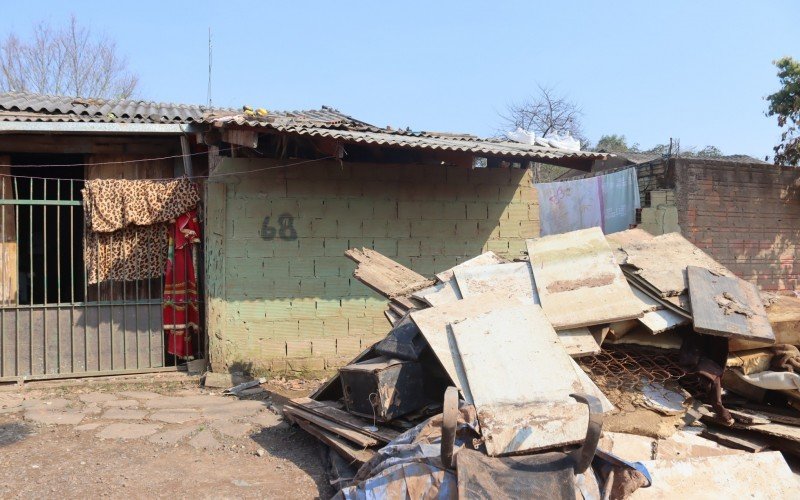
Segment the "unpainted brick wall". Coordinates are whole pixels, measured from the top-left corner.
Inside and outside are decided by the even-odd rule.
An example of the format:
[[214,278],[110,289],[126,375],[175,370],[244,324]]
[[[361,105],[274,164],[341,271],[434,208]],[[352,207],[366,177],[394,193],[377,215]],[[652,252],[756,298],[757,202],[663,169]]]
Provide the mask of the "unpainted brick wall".
[[[351,247],[370,247],[428,277],[489,249],[506,257],[521,257],[525,238],[539,236],[538,209],[529,171],[516,169],[470,169],[455,167],[322,162],[237,176],[220,177],[225,184],[224,238],[207,238],[207,255],[222,255],[224,285],[210,283],[209,290],[224,290],[207,302],[211,319],[209,335],[213,368],[219,371],[241,363],[259,370],[286,371],[316,371],[340,366],[390,330],[384,312],[387,301],[351,276],[356,265],[342,254]],[[227,159],[217,172],[248,171],[276,165],[266,160]],[[211,214],[220,201],[208,200]],[[221,245],[225,248],[216,252],[214,247]]]
[[800,194],[793,185],[800,176],[800,169],[763,164],[679,159],[674,161],[676,198],[679,209],[679,224],[688,239],[706,251],[739,276],[756,284],[764,290],[796,290],[800,274]]

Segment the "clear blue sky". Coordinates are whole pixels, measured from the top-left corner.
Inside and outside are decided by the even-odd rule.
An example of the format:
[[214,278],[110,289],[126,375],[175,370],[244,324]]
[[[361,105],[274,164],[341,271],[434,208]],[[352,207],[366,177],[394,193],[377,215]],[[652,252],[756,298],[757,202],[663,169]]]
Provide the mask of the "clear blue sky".
[[35,21],[65,22],[71,12],[83,23],[114,38],[141,79],[139,98],[205,104],[207,89],[207,36],[209,25],[213,32],[213,104],[236,107],[246,104],[278,110],[331,106],[375,125],[409,126],[413,129],[494,134],[506,105],[532,94],[537,83],[554,87],[582,106],[584,132],[594,142],[604,133],[619,133],[647,148],[679,136],[683,147],[714,144],[727,154],[742,153],[762,157],[770,153],[780,134],[774,119],[765,117],[765,96],[777,89],[773,60],[786,54],[800,59],[800,3],[795,1],[549,2],[405,1],[401,2],[140,1],[87,1],[73,2],[28,0],[4,3],[0,20],[0,37],[12,30],[24,35]]

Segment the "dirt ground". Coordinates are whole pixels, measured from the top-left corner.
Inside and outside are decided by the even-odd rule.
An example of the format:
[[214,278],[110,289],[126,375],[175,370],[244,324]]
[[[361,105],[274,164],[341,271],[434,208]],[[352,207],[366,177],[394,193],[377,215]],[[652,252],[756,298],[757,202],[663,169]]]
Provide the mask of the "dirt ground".
[[[221,395],[219,390],[200,389],[196,378],[171,374],[126,381],[89,379],[66,385],[33,383],[23,386],[0,387],[0,498],[85,498],[90,497],[123,498],[180,497],[210,498],[327,498],[332,495],[317,442],[307,434],[286,424],[278,414],[279,396],[262,393],[245,400]],[[274,390],[293,396],[308,393],[311,388],[280,382]]]

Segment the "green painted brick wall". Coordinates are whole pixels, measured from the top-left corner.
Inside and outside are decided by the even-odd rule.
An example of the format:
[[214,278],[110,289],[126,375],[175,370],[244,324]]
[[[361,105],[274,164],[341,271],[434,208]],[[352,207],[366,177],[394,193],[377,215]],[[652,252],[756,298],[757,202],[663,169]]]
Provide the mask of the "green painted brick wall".
[[[210,295],[209,300],[209,335],[213,369],[222,370],[238,364],[260,371],[316,371],[341,365],[387,333],[390,326],[384,315],[387,301],[353,278],[354,263],[342,255],[347,248],[368,246],[423,274],[431,275],[487,250],[512,258],[522,255],[525,238],[538,236],[539,226],[535,192],[528,171],[513,169],[472,170],[457,167],[320,162],[283,169],[220,177],[224,194],[208,198],[208,212],[224,220],[210,221],[224,237],[206,238],[207,255],[220,255],[222,263],[207,261]],[[273,160],[225,159],[216,172],[244,172],[278,165]]]

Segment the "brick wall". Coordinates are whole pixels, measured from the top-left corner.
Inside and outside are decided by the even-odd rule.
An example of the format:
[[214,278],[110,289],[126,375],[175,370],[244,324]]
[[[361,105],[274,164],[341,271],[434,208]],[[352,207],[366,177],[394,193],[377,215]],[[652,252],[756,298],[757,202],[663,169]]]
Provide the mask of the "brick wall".
[[676,197],[679,210],[679,223],[685,236],[698,246],[704,249],[739,276],[754,283],[767,290],[795,290],[800,272],[800,193],[792,187],[800,175],[798,168],[781,168],[770,165],[714,161],[681,160],[674,160]]
[[[239,363],[259,371],[316,371],[331,368],[346,362],[390,329],[384,314],[385,300],[352,277],[355,264],[342,255],[350,247],[370,247],[428,276],[489,249],[510,258],[522,255],[525,238],[539,236],[538,211],[529,171],[514,169],[468,169],[455,167],[402,165],[355,165],[326,162],[220,178],[221,184],[211,187],[208,195],[207,260],[210,351],[214,370],[225,370]],[[225,160],[216,172],[247,171],[276,165],[268,160]]]

